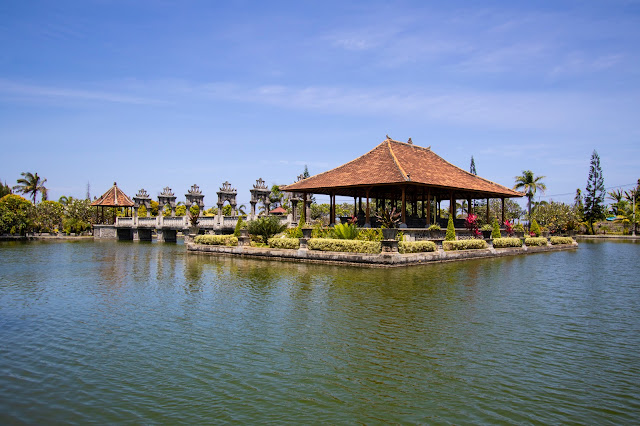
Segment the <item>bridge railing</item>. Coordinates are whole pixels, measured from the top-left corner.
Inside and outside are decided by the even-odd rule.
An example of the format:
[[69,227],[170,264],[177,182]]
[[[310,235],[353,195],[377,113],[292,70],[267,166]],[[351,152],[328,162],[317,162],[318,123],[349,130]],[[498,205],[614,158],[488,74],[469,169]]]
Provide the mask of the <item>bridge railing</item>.
[[179,229],[185,228],[187,225],[187,221],[185,217],[164,217],[163,220],[163,226],[166,227],[172,228]]
[[148,227],[152,228],[156,227],[158,222],[156,217],[139,217],[138,216],[137,221],[139,227]]
[[132,227],[133,225],[133,217],[116,217],[116,227]]
[[217,217],[213,216],[206,216],[204,217],[200,217],[198,221],[198,226],[201,228],[209,228],[213,229],[216,226],[217,222]]

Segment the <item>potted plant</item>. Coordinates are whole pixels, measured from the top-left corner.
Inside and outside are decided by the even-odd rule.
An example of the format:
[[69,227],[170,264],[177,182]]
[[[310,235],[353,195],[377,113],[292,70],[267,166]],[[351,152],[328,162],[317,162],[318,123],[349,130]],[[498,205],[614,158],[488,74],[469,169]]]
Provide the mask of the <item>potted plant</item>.
[[438,224],[432,224],[426,229],[429,231],[429,235],[431,239],[442,239],[442,229],[440,225]]
[[488,239],[492,236],[491,235],[493,228],[490,224],[484,224],[480,229],[481,232],[484,239]]
[[200,211],[199,206],[195,205],[189,209],[189,222],[190,226],[189,230],[189,234],[194,236],[198,234],[199,230],[198,224]]
[[395,208],[390,211],[386,209],[382,209],[376,214],[376,218],[381,226],[383,235],[383,239],[388,240],[395,240],[398,231],[397,229],[400,219],[400,213],[396,213]]

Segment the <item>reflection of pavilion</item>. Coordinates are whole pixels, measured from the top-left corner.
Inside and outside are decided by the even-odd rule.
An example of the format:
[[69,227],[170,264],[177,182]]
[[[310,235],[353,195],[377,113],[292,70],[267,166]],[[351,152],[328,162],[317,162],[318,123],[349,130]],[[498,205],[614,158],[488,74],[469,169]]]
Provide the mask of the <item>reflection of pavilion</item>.
[[[330,196],[330,222],[335,223],[336,195],[359,198],[359,208],[365,225],[371,225],[371,200],[375,199],[377,211],[387,205],[397,206],[400,202],[401,220],[405,227],[409,221],[410,227],[429,226],[437,218],[434,209],[443,200],[449,200],[451,214],[455,215],[456,200],[466,200],[471,207],[471,200],[486,199],[488,204],[489,198],[498,198],[502,200],[502,220],[504,224],[504,199],[514,197],[522,197],[524,194],[472,174],[451,164],[431,151],[430,147],[425,148],[414,145],[410,138],[406,143],[393,140],[387,136],[386,140],[367,153],[347,163],[326,172],[318,174],[283,187],[283,191],[301,194],[305,206],[310,194],[325,194]],[[407,206],[411,207],[412,217],[407,216]],[[366,201],[366,207],[363,213],[362,206],[363,197]],[[487,222],[491,216],[487,207]]]

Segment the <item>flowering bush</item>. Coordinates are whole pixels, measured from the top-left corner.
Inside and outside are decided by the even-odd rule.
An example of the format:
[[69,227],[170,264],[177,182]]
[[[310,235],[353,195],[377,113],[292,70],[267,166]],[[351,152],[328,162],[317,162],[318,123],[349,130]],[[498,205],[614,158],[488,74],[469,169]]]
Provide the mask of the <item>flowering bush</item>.
[[478,216],[472,213],[470,213],[467,217],[465,221],[465,227],[470,231],[473,233],[475,238],[482,238],[482,234],[479,229],[478,226],[478,221],[477,223]]
[[509,237],[513,237],[514,233],[513,225],[511,224],[509,220],[506,220],[504,224],[505,225],[505,229],[508,236]]

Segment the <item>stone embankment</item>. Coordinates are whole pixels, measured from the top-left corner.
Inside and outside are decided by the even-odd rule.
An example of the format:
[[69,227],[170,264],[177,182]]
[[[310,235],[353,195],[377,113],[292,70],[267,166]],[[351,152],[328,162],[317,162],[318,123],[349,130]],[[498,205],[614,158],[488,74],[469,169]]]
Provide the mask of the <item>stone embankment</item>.
[[237,247],[224,246],[204,245],[192,243],[187,243],[187,252],[220,255],[227,255],[251,258],[261,258],[265,259],[340,264],[345,264],[375,267],[394,267],[487,258],[578,249],[578,244],[574,242],[573,244],[523,247],[517,248],[504,248],[498,249],[492,248],[484,249],[453,251],[444,251],[440,249],[434,252],[404,254],[394,253],[369,254],[319,251],[304,249],[276,249],[261,247],[235,246]]

